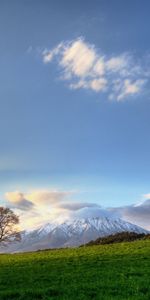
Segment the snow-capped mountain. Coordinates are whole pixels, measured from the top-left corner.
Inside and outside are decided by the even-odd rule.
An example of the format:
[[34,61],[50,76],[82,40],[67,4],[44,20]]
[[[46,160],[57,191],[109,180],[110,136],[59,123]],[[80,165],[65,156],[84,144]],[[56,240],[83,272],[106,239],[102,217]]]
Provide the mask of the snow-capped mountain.
[[12,252],[29,251],[33,251],[41,249],[53,248],[68,247],[75,247],[88,242],[97,238],[120,232],[126,231],[140,233],[149,233],[144,229],[131,223],[125,221],[119,218],[116,219],[108,217],[103,217],[99,218],[91,218],[70,220],[62,223],[63,224],[48,223],[30,232],[26,231],[22,232],[22,238],[21,242],[17,242],[4,249],[0,250],[2,252]]

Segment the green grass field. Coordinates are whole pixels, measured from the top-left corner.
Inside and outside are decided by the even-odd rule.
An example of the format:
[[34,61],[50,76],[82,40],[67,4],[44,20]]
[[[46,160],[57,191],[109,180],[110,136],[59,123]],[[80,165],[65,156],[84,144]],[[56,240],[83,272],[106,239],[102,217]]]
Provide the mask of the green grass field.
[[0,300],[28,300],[39,299],[48,300],[52,299],[69,300],[80,300],[92,299],[101,300],[105,299],[109,300],[114,299],[123,300],[132,299],[139,300],[150,299],[150,240],[143,240],[134,242],[108,245],[86,247],[74,249],[55,250],[32,253],[7,255],[0,255]]

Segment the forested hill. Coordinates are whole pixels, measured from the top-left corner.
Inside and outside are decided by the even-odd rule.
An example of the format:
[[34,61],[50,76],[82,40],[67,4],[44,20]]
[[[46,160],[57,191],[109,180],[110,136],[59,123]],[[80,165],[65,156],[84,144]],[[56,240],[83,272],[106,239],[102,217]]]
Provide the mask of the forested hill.
[[127,242],[131,242],[137,240],[146,239],[150,239],[150,234],[146,234],[142,233],[140,234],[133,232],[121,232],[119,233],[113,234],[105,237],[101,237],[93,241],[93,240],[86,244],[86,246],[99,245],[110,244],[114,243]]

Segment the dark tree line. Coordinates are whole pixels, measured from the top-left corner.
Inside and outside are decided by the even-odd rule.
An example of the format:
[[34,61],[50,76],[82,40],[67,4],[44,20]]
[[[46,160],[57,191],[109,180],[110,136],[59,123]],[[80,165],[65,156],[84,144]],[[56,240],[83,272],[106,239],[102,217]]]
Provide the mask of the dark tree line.
[[90,242],[86,244],[86,246],[99,245],[110,244],[124,242],[130,242],[141,239],[150,238],[150,235],[148,234],[132,232],[121,232],[119,233],[113,234],[108,236],[102,237],[99,238],[94,241],[90,241]]

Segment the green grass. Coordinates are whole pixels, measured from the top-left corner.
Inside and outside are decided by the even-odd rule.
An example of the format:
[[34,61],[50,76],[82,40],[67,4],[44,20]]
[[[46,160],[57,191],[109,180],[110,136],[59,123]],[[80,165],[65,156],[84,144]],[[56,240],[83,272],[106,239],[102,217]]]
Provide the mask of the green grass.
[[55,250],[32,253],[7,255],[0,255],[0,300],[36,300],[40,299],[47,300],[54,300],[58,299],[63,300],[85,300],[89,299],[102,300],[112,300],[110,299],[123,300],[131,299],[139,300],[150,299],[150,240],[143,240],[134,242],[96,246],[74,249]]

